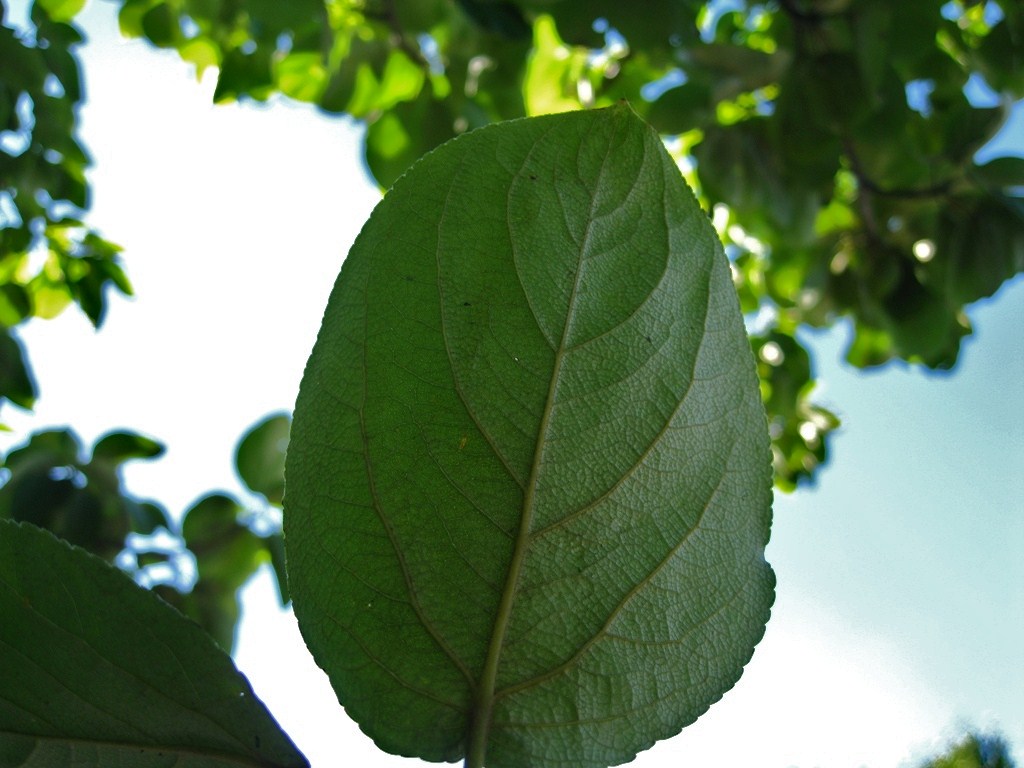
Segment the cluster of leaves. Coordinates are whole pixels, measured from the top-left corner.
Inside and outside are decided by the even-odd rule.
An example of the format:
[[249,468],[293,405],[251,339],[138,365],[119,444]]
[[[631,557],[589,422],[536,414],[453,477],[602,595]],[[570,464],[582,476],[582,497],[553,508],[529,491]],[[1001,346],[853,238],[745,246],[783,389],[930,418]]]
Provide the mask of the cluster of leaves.
[[[856,366],[873,366],[897,358],[937,368],[952,367],[970,325],[963,309],[1024,269],[1024,158],[998,158],[978,165],[974,154],[1004,121],[1009,103],[1024,96],[1021,56],[1024,16],[1017,3],[920,0],[778,0],[774,2],[656,2],[638,15],[619,2],[577,3],[542,0],[401,0],[269,2],[262,0],[119,0],[121,31],[178,52],[198,70],[217,68],[216,100],[269,98],[278,94],[367,121],[365,155],[369,170],[387,188],[416,158],[461,132],[496,120],[611,104],[624,97],[667,138],[725,239],[744,310],[759,319],[756,331],[765,401],[772,424],[777,485],[791,490],[827,460],[829,438],[839,419],[812,400],[815,373],[798,331],[851,317],[854,331],[846,358]],[[33,36],[2,30],[5,60],[11,62],[0,107],[4,121],[0,322],[4,327],[0,396],[29,407],[36,391],[19,342],[6,330],[30,316],[52,316],[73,298],[97,324],[102,321],[104,285],[130,291],[113,247],[70,215],[87,205],[86,157],[73,133],[80,91],[73,47],[81,37],[71,22],[82,0],[44,0],[32,7]],[[968,99],[969,88],[990,93],[991,106],[977,106]],[[28,254],[46,252],[42,266]]]
[[[1004,122],[1010,101],[1024,97],[1024,13],[1016,2],[952,0],[778,0],[774,2],[667,0],[645,4],[643,14],[621,2],[574,3],[545,0],[398,0],[273,2],[212,0],[121,0],[121,31],[178,51],[198,68],[218,67],[217,99],[266,99],[278,94],[366,120],[365,162],[382,187],[388,187],[416,158],[454,135],[495,120],[606,105],[625,97],[673,146],[725,239],[745,311],[762,319],[755,345],[787,353],[762,357],[765,400],[773,426],[777,484],[791,490],[826,460],[828,436],[839,420],[811,399],[815,376],[798,330],[852,318],[853,335],[846,359],[860,368],[901,359],[940,369],[954,366],[962,338],[971,331],[963,306],[995,292],[1002,282],[1024,269],[1024,158],[1001,158],[978,165],[974,154]],[[977,107],[966,94],[988,88],[994,104]]]
[[245,486],[259,499],[261,510],[247,509],[240,500],[226,493],[211,493],[198,500],[176,520],[159,503],[135,498],[123,487],[121,469],[126,461],[158,458],[165,449],[157,441],[129,432],[111,432],[97,440],[86,459],[80,439],[68,429],[34,433],[24,445],[9,452],[0,467],[0,519],[32,523],[117,565],[201,625],[225,650],[232,650],[239,615],[238,590],[264,562],[272,564],[278,583],[282,604],[288,603],[279,515],[267,514],[272,508],[280,509],[283,493],[283,464],[291,418],[275,414],[253,427],[241,440],[236,452],[236,469]]
[[[53,318],[74,301],[98,329],[104,319],[108,285],[128,296],[132,289],[120,263],[119,249],[80,220],[89,204],[89,190],[85,174],[90,161],[77,136],[77,112],[82,99],[81,77],[74,47],[82,42],[81,33],[71,21],[85,0],[41,0],[32,7],[33,30],[19,32],[0,24],[0,56],[4,70],[0,86],[0,406],[5,400],[30,409],[38,394],[25,351],[12,329],[32,317]],[[0,22],[5,21],[6,4],[0,6]]]

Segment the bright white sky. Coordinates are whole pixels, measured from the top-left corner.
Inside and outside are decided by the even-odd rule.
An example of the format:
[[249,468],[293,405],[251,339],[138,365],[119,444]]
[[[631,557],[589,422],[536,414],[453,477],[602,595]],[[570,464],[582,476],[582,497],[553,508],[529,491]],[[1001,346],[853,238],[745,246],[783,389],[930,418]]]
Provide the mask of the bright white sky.
[[[839,366],[844,330],[815,337],[825,402],[842,414],[845,427],[818,488],[778,499],[769,556],[779,576],[778,598],[766,636],[737,687],[695,725],[637,758],[637,768],[668,766],[879,768],[911,764],[969,728],[1001,728],[1024,759],[1024,345],[1024,281],[1019,280],[970,312],[977,329],[954,376],[930,376],[902,368],[864,376]],[[17,436],[46,426],[72,424],[87,443],[117,426],[141,430],[169,444],[166,459],[132,466],[126,476],[133,493],[158,499],[177,513],[208,489],[241,491],[230,464],[235,442],[248,426],[267,412],[290,408],[329,293],[348,247],[380,196],[361,167],[358,125],[279,103],[270,108],[211,105],[212,76],[199,85],[176,56],[118,40],[111,5],[93,2],[83,18],[93,43],[83,48],[89,102],[82,115],[84,139],[95,159],[92,223],[122,246],[138,299],[114,300],[106,327],[96,335],[77,311],[23,330],[43,395],[33,416],[4,410]],[[416,763],[380,753],[349,721],[302,644],[290,613],[279,612],[265,574],[249,589],[236,659],[270,709],[316,768],[339,765],[392,768]],[[1015,154],[1024,154],[1024,128],[1017,126],[1011,140]]]

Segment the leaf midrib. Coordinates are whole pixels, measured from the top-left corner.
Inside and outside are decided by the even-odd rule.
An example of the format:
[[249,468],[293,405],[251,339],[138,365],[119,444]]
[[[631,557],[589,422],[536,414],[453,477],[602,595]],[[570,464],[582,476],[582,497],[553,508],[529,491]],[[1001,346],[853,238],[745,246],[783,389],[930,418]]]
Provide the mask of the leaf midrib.
[[535,493],[547,441],[547,436],[561,380],[561,370],[568,348],[568,340],[573,327],[584,260],[590,243],[598,195],[608,158],[606,154],[591,198],[586,230],[580,244],[572,290],[567,305],[566,318],[555,354],[547,396],[538,430],[529,477],[526,485],[519,528],[503,591],[499,605],[477,694],[476,705],[471,722],[464,768],[483,768],[495,699],[497,676],[505,638],[519,586],[521,572],[532,538],[531,528],[535,510]]

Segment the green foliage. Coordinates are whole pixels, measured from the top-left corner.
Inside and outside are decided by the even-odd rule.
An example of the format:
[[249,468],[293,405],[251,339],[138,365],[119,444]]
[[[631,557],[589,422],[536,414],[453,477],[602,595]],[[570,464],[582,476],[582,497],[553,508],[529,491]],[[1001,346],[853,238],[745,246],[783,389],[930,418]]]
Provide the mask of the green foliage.
[[763,558],[771,513],[769,442],[749,348],[724,255],[712,228],[656,135],[625,104],[613,108],[506,123],[465,135],[421,159],[379,204],[345,261],[300,390],[287,466],[286,526],[289,574],[302,635],[351,716],[387,751],[434,760],[466,759],[466,765],[531,766],[618,764],[693,721],[735,683],[765,627],[775,578]]
[[[1024,205],[1019,163],[1009,157],[978,165],[974,154],[1004,121],[1010,101],[1024,96],[1019,40],[1024,34],[1024,16],[1014,2],[940,4],[932,0],[829,2],[809,0],[729,4],[659,0],[638,13],[628,3],[516,2],[377,0],[363,4],[306,2],[226,4],[167,0],[122,0],[122,30],[178,50],[199,69],[219,64],[217,98],[267,98],[276,93],[367,121],[366,163],[383,188],[389,186],[421,155],[455,135],[494,120],[609,105],[624,97],[663,134],[682,137],[692,182],[707,209],[715,211],[744,296],[744,309],[771,318],[764,332],[781,334],[800,346],[800,326],[822,327],[849,316],[855,332],[846,358],[854,365],[870,368],[898,358],[935,368],[951,368],[971,327],[963,309],[1024,269]],[[774,425],[777,483],[788,490],[815,475],[838,419],[812,400],[811,385],[795,401],[765,400]],[[970,84],[984,83],[995,92],[994,106],[977,106],[965,96]],[[798,367],[770,372],[795,381],[806,375]]]
[[0,765],[33,768],[64,768],[69,765],[95,767],[125,765],[156,768],[170,764],[201,768],[252,766],[295,768],[308,765],[267,712],[229,658],[200,628],[100,560],[33,526],[0,519],[0,645],[5,650],[0,659]]
[[79,66],[73,51],[83,38],[71,19],[82,6],[81,0],[51,0],[34,4],[32,15],[33,31],[19,33],[0,25],[0,58],[5,64],[0,86],[0,206],[0,382],[0,404],[5,400],[29,409],[38,395],[25,354],[11,329],[32,317],[52,318],[70,303],[77,303],[96,328],[104,321],[108,285],[129,296],[132,288],[120,264],[119,249],[80,220],[89,204],[89,191],[85,173],[90,162],[77,137],[77,109],[82,100]]

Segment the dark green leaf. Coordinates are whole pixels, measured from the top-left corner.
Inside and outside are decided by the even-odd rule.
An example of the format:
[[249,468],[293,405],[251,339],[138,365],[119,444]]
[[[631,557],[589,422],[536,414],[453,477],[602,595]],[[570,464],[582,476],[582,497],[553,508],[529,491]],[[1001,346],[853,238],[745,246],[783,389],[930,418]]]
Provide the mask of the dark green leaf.
[[253,53],[246,53],[237,49],[227,51],[224,55],[214,95],[215,102],[227,101],[246,95],[259,100],[264,100],[271,94],[273,81],[271,54],[264,48],[257,48]]
[[243,509],[235,499],[224,494],[214,493],[201,498],[186,513],[182,527],[182,534],[188,547],[196,556],[200,580],[209,579],[231,585],[232,591],[244,584],[266,557],[263,541],[238,519]]
[[1018,197],[1024,197],[1024,157],[998,157],[980,166],[975,166],[972,170],[973,175],[983,185],[994,191],[1006,194],[1012,194]]
[[470,767],[518,766],[603,766],[624,761],[691,722],[736,682],[764,628],[773,594],[773,575],[763,558],[769,528],[771,474],[765,418],[727,261],[708,221],[655,132],[623,105],[610,109],[515,121],[469,133],[426,156],[387,193],[346,259],[300,389],[288,455],[285,525],[290,587],[303,636],[349,712],[384,750],[438,760],[466,759]]
[[1004,123],[1009,113],[1008,107],[1001,106],[988,108],[972,107],[962,95],[958,102],[943,109],[943,127],[944,151],[948,157],[958,160],[970,160],[976,151],[992,138]]
[[[894,16],[898,15],[899,9],[888,3],[869,3],[861,5],[860,12],[853,16],[851,20],[855,42],[854,54],[868,90],[872,93],[877,92],[887,68],[891,67],[891,52],[893,47],[890,34]],[[904,3],[899,5],[913,5],[913,3]]]
[[26,445],[11,451],[6,457],[5,466],[10,469],[29,465],[35,462],[42,456],[44,461],[49,461],[59,464],[73,464],[80,461],[81,445],[79,438],[69,429],[55,429],[38,432],[32,435]]
[[81,84],[78,61],[71,51],[63,47],[50,46],[42,50],[44,61],[60,82],[66,97],[70,102],[77,103],[81,98]]
[[163,599],[202,628],[226,653],[232,653],[236,638],[237,628],[241,615],[241,609],[236,586],[232,583],[228,583],[209,578],[205,578],[198,581],[190,591],[183,593],[173,586],[165,585],[156,585],[153,590]]
[[230,660],[199,628],[112,567],[32,526],[0,520],[0,646],[0,764],[33,768],[94,767],[120,765],[153,767],[171,764],[201,768],[227,768],[231,766],[307,766]]
[[373,175],[382,186],[390,186],[420,157],[455,135],[454,116],[450,113],[448,104],[435,98],[430,87],[425,87],[414,101],[401,103],[368,126],[365,141],[366,162]]
[[941,214],[935,246],[934,261],[929,265],[937,275],[936,289],[947,294],[951,303],[968,303],[994,294],[1004,282],[1024,270],[1024,203],[1020,199],[997,195],[987,195],[974,198],[952,198]]
[[144,459],[155,458],[163,455],[165,448],[160,442],[133,432],[121,431],[114,431],[106,434],[99,439],[94,446],[92,456],[93,461],[102,461],[117,465],[132,459]]
[[904,69],[919,68],[922,60],[927,58],[935,52],[936,31],[944,20],[935,3],[917,1],[912,2],[886,3],[880,4],[889,9],[891,17],[886,36],[890,43],[887,51]]
[[892,337],[899,357],[905,360],[920,363],[930,368],[945,370],[952,369],[956,363],[963,337],[970,334],[972,329],[968,319],[949,306],[942,298],[920,288],[915,280],[902,285],[885,306],[891,316],[887,329]]
[[0,327],[0,405],[5,398],[21,408],[30,409],[38,395],[35,383],[23,348],[19,340],[5,328]]
[[159,47],[172,47],[177,43],[180,37],[180,32],[177,14],[168,3],[159,3],[145,12],[141,19],[142,30],[147,38],[155,45]]
[[31,315],[32,310],[30,296],[22,285],[12,282],[0,284],[0,327],[10,328],[18,324]]
[[276,414],[267,418],[250,429],[240,442],[236,450],[235,463],[239,475],[249,489],[266,497],[271,504],[280,505],[283,497],[284,489],[284,466],[291,421],[290,414]]
[[70,477],[53,477],[54,467],[40,463],[39,465],[24,469],[11,477],[0,492],[0,517],[29,522],[50,529],[58,528],[64,536],[73,538],[73,525],[62,525],[58,519],[75,496],[75,484]]
[[854,326],[854,336],[845,354],[846,361],[857,368],[868,368],[881,365],[893,359],[896,355],[892,338],[885,330],[857,322]]
[[0,516],[46,528],[68,541],[111,561],[124,546],[124,540],[130,529],[130,521],[120,508],[119,487],[96,482],[77,461],[61,461],[60,457],[41,451],[15,466],[7,483],[0,491]]
[[50,430],[33,434],[26,444],[9,452],[3,465],[11,473],[6,482],[0,489],[0,517],[19,521],[24,520],[43,527],[56,528],[66,537],[74,530],[80,530],[83,526],[65,520],[67,509],[76,491],[76,483],[81,486],[80,461],[81,445],[76,435],[69,430]]
[[450,13],[449,4],[446,0],[400,0],[392,5],[398,27],[407,33],[429,32],[436,26],[445,23],[447,18]]
[[141,37],[145,35],[142,21],[147,12],[154,6],[158,4],[159,0],[123,0],[118,16],[119,27],[121,34],[127,37]]
[[823,101],[819,86],[821,75],[815,62],[801,58],[793,64],[782,83],[781,92],[776,104],[777,126],[780,136],[777,144],[787,173],[792,177],[801,179],[805,185],[820,188],[831,182],[840,163],[840,140],[830,124],[831,120],[828,103]]

